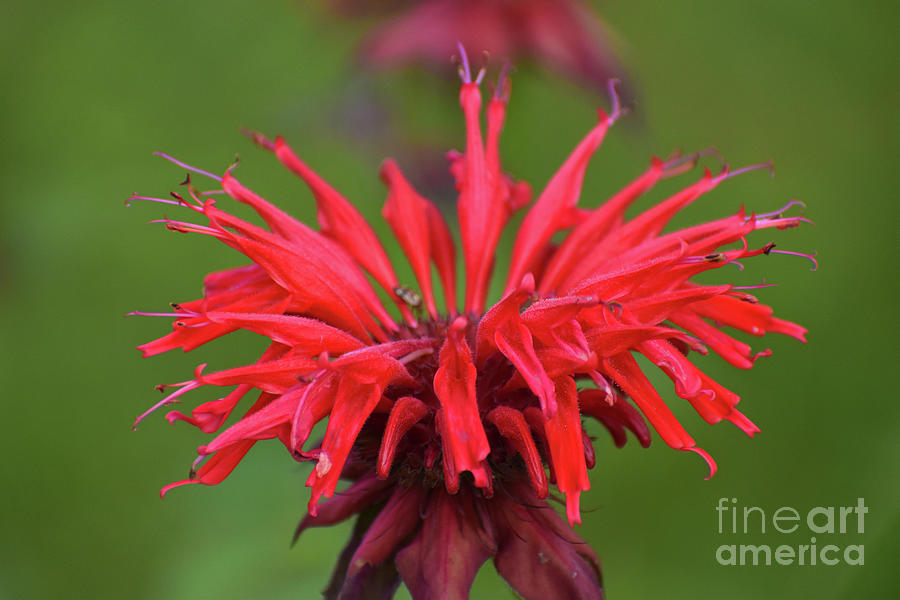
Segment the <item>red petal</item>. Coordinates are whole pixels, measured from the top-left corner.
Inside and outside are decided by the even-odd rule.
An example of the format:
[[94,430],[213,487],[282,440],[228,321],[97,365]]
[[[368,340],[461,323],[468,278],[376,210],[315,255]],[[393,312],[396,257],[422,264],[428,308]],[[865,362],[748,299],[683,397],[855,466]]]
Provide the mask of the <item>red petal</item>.
[[409,429],[429,412],[427,406],[419,400],[410,396],[405,396],[397,399],[392,408],[383,434],[378,457],[377,470],[379,477],[384,478],[388,477],[398,443]]
[[299,385],[296,389],[275,398],[256,411],[250,412],[215,438],[208,444],[197,449],[200,454],[210,454],[244,440],[270,439],[277,435],[279,427],[291,421],[297,403],[302,393],[302,389]]
[[545,470],[528,425],[520,411],[505,406],[501,406],[494,409],[486,416],[486,420],[496,426],[499,432],[521,456],[526,465],[531,483],[539,498],[546,498],[549,492]]
[[359,432],[381,397],[382,390],[378,385],[361,383],[350,377],[344,377],[340,379],[322,446],[318,456],[318,461],[307,482],[307,486],[312,488],[311,496],[308,507],[310,514],[317,515],[316,504],[323,494],[328,497],[332,496],[339,480],[341,471]]
[[412,267],[421,289],[429,315],[434,319],[438,316],[432,288],[430,254],[431,247],[428,214],[428,201],[419,195],[404,177],[394,161],[388,159],[381,166],[381,177],[390,190],[382,211],[383,216],[389,224]]
[[725,293],[730,289],[729,285],[718,286],[692,287],[669,292],[660,293],[628,302],[626,306],[631,316],[639,323],[655,325],[667,319],[672,314],[691,304]]
[[555,380],[558,409],[556,414],[545,422],[544,426],[550,452],[557,478],[557,487],[566,495],[567,515],[570,524],[580,523],[579,498],[581,492],[590,488],[581,433],[582,433],[577,391],[573,377],[562,377]]
[[464,83],[460,91],[460,101],[465,117],[467,138],[465,155],[452,155],[451,171],[456,177],[459,194],[457,205],[466,271],[465,311],[472,313],[482,313],[494,260],[494,254],[502,229],[512,212],[521,206],[528,193],[527,186],[513,184],[503,176],[499,161],[498,140],[505,113],[505,102],[497,98],[491,100],[488,110],[488,128],[487,151],[483,145],[479,119],[482,104],[480,92],[476,84]]
[[399,284],[390,262],[380,242],[371,227],[354,206],[302,161],[279,135],[274,142],[274,151],[279,161],[290,170],[302,178],[313,192],[316,202],[321,233],[335,240],[361,265],[366,269],[400,307],[406,311],[405,304],[393,293]]
[[519,308],[534,292],[534,278],[528,273],[522,280],[520,287],[509,293],[486,313],[479,323],[476,335],[476,360],[478,364],[483,364],[493,351],[498,350],[514,365],[532,390],[540,398],[542,408],[547,415],[553,414],[556,409],[553,384],[539,360],[535,351],[531,332],[522,322]]
[[699,393],[703,385],[699,369],[679,351],[665,340],[649,340],[640,344],[637,349],[668,376],[675,384],[676,396],[685,399],[693,397]]
[[677,330],[665,327],[621,325],[607,327],[599,326],[588,329],[585,334],[590,348],[600,357],[606,357],[613,356],[637,347],[647,340],[663,338],[673,338],[688,342],[692,345],[697,344],[694,340]]
[[495,342],[496,346],[516,368],[532,391],[540,400],[541,408],[545,415],[552,416],[557,412],[557,402],[552,381],[538,358],[533,345],[533,341],[529,328],[519,323],[514,323],[500,328],[495,335]]
[[549,475],[549,482],[555,484],[557,480],[553,462],[550,457],[548,442],[545,429],[546,418],[538,407],[528,406],[522,412],[526,420],[536,437],[536,440],[540,443],[543,454],[548,467]]
[[519,308],[534,294],[534,279],[530,274],[523,277],[520,287],[508,293],[497,303],[486,312],[479,322],[476,334],[476,363],[481,367],[484,362],[497,348],[495,339],[498,329],[505,324],[511,322],[516,322],[520,321]]
[[225,214],[210,207],[207,211],[212,225],[219,228],[228,237],[225,241],[263,267],[276,283],[293,294],[294,300],[304,302],[304,312],[317,316],[351,332],[361,339],[366,339],[369,333],[381,338],[385,337],[381,329],[368,312],[369,307],[345,279],[328,269],[333,266],[329,256],[312,247],[305,249],[291,245],[272,234],[245,224],[241,225],[246,233],[252,233],[255,239],[230,232],[217,222],[218,217]]
[[641,370],[634,358],[628,352],[616,356],[603,359],[603,371],[614,380],[625,393],[634,401],[662,438],[668,445],[676,449],[691,448],[695,446],[694,441],[684,429],[662,400],[656,390]]
[[603,111],[599,111],[599,122],[583,139],[554,175],[534,205],[526,215],[517,234],[506,286],[507,293],[513,289],[527,272],[534,270],[535,260],[541,253],[555,232],[569,224],[579,198],[584,174],[591,157],[602,142],[608,128],[608,117]]
[[[639,288],[648,284],[653,284],[662,275],[672,268],[683,255],[683,251],[654,257],[646,261],[630,263],[618,263],[625,265],[615,269],[601,273],[591,273],[590,277],[586,277],[587,273],[580,273],[568,279],[561,287],[564,292],[581,295],[593,295],[607,302],[629,298]],[[577,281],[577,285],[572,285],[572,281]]]
[[595,389],[587,389],[579,392],[579,401],[581,412],[598,420],[608,429],[617,447],[623,447],[627,440],[624,428],[631,430],[638,439],[639,443],[645,448],[649,446],[651,442],[650,432],[640,413],[618,395],[614,397],[612,406],[610,406],[605,392]]
[[701,316],[754,335],[760,336],[770,332],[775,332],[790,336],[805,342],[806,329],[788,321],[772,317],[773,309],[763,304],[745,302],[737,298],[723,295],[719,297],[714,297],[694,304],[691,308]]
[[619,247],[630,247],[656,236],[676,213],[690,204],[702,195],[712,190],[718,185],[720,178],[714,178],[707,169],[704,175],[699,181],[675,194],[627,222],[616,233],[605,240],[603,246],[608,247],[613,244]]
[[546,346],[569,356],[577,364],[587,362],[590,351],[583,331],[576,318],[586,307],[597,306],[597,298],[587,296],[568,296],[537,301],[521,313],[522,321],[539,341]]
[[[396,329],[396,325],[380,303],[369,282],[354,262],[352,257],[338,244],[285,215],[289,221],[279,220],[279,228],[273,229],[280,233],[289,225],[288,235],[281,236],[289,243],[281,246],[287,250],[302,257],[312,265],[327,266],[331,276],[360,298],[370,312],[376,315],[389,329]],[[211,202],[203,209],[211,219],[223,223],[254,240],[270,243],[278,241],[259,228],[254,227],[231,215],[215,209]],[[226,189],[237,198],[256,206],[264,201],[249,190],[240,185],[235,178],[228,178],[229,185]]]
[[290,421],[291,425],[291,430],[288,444],[291,451],[297,453],[303,453],[302,446],[306,443],[315,425],[330,414],[334,403],[338,375],[336,371],[331,370],[320,374],[309,385],[301,386],[295,391],[296,397]]
[[[208,342],[232,332],[234,328],[211,324],[203,317],[189,317],[189,312],[200,313],[211,308],[243,312],[270,312],[282,306],[287,294],[282,288],[274,284],[265,272],[254,264],[253,277],[248,279],[241,277],[239,281],[233,281],[233,287],[224,290],[215,284],[223,282],[214,276],[231,276],[236,271],[248,272],[244,268],[211,274],[204,283],[206,297],[202,299],[183,303],[177,306],[176,312],[185,311],[185,318],[174,322],[173,332],[161,338],[138,347],[144,357],[151,356],[177,348],[182,348],[186,353]],[[202,327],[195,326],[203,323]]]
[[669,320],[676,325],[683,328],[696,336],[705,344],[733,366],[744,369],[749,369],[754,365],[754,359],[750,346],[731,337],[703,319],[689,308],[685,308],[668,316]]
[[266,223],[273,232],[286,239],[297,242],[304,242],[312,232],[306,225],[296,220],[280,209],[267,201],[239,183],[237,179],[233,177],[229,167],[222,180],[222,185],[225,192],[236,200],[252,207]]
[[[360,430],[379,402],[384,388],[394,381],[409,379],[409,374],[400,362],[386,354],[385,348],[376,346],[350,353],[332,362],[332,368],[341,373],[324,439],[318,457],[318,462],[306,484],[312,487],[309,512],[315,514],[315,504],[323,494],[329,497],[334,493],[341,471]],[[422,341],[416,340],[412,343],[397,342],[383,346],[394,349],[421,345]]]
[[308,376],[323,367],[318,361],[302,356],[288,356],[288,357],[265,362],[248,365],[202,375],[199,380],[202,384],[222,386],[249,384],[259,389],[275,393],[282,393],[289,388],[295,385],[299,376]]
[[174,425],[175,421],[180,420],[196,427],[205,433],[211,433],[219,429],[243,396],[253,388],[247,384],[242,384],[223,398],[201,404],[194,408],[190,418],[179,411],[171,411],[165,416],[169,423]]
[[219,451],[207,460],[198,471],[194,479],[200,483],[207,485],[216,485],[225,479],[233,470],[257,441],[253,439],[242,440]]
[[434,377],[434,391],[441,405],[440,431],[444,454],[444,463],[447,474],[446,488],[452,492],[458,488],[460,472],[468,470],[474,475],[476,487],[489,487],[488,474],[483,463],[491,451],[479,416],[475,384],[477,373],[469,348],[463,336],[467,324],[464,317],[458,317],[449,328],[446,340],[440,352],[439,367]]
[[597,244],[614,228],[621,224],[626,208],[633,202],[656,184],[663,172],[663,163],[658,159],[654,158],[649,169],[637,179],[626,186],[597,209],[590,212],[588,218],[579,223],[566,238],[551,260],[537,288],[543,292],[551,291],[561,284],[567,274],[589,255],[593,246]]
[[[165,494],[168,490],[186,483],[202,483],[206,485],[216,485],[222,481],[229,475],[258,439],[274,436],[255,438],[238,439],[232,443],[226,444],[215,450],[213,456],[209,457],[196,473],[191,475],[191,479],[174,483],[164,487],[161,491],[161,496]],[[246,419],[253,419],[255,415],[263,411],[275,400],[275,396],[262,392],[254,405],[249,408],[240,422]],[[209,454],[203,446],[198,449],[201,454]]]
[[232,329],[240,328],[249,330],[289,346],[296,352],[311,356],[317,356],[324,351],[332,355],[338,355],[364,347],[362,342],[340,329],[331,326],[317,320],[293,315],[285,315],[250,313],[222,312],[207,312],[206,317],[212,322],[224,325]]

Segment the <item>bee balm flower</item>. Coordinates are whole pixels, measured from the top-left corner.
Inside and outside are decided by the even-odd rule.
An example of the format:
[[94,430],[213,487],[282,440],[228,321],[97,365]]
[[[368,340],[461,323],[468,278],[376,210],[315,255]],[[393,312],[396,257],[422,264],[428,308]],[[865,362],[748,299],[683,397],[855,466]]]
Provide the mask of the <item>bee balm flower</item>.
[[466,46],[483,48],[492,55],[514,61],[533,60],[578,82],[604,91],[610,77],[624,78],[624,70],[612,49],[606,26],[587,3],[577,0],[420,0],[391,7],[389,3],[346,0],[331,0],[330,4],[343,13],[373,13],[375,8],[391,13],[368,34],[359,51],[359,59],[371,67],[385,67],[411,63],[423,63],[437,70],[443,70],[448,63],[447,59],[460,39]]
[[[191,476],[162,490],[189,483],[219,484],[258,441],[277,437],[296,460],[311,461],[309,510],[296,532],[360,516],[328,587],[327,597],[389,597],[403,579],[415,599],[466,597],[477,570],[488,558],[518,593],[527,598],[602,598],[600,570],[595,554],[570,528],[580,520],[579,495],[587,489],[595,452],[581,422],[584,416],[600,420],[620,447],[630,429],[644,447],[651,441],[642,413],[669,447],[701,454],[713,473],[716,465],[679,423],[634,358],[641,354],[673,380],[675,392],[711,424],[727,419],[751,436],[759,430],[735,407],[739,397],[706,375],[690,358],[711,349],[738,368],[750,368],[758,355],[724,330],[725,326],[760,336],[773,331],[803,340],[804,328],[772,316],[772,310],[735,286],[693,283],[694,275],[775,251],[771,243],[754,249],[744,240],[753,230],[793,227],[805,219],[778,214],[748,215],[742,211],[709,223],[663,233],[672,215],[742,170],[709,173],[640,215],[625,220],[626,208],[663,178],[683,173],[698,158],[653,159],[648,169],[596,210],[577,207],[585,166],[620,113],[615,101],[568,157],[527,212],[515,240],[502,299],[487,303],[497,244],[509,216],[530,203],[530,188],[503,173],[498,149],[510,86],[503,74],[486,107],[486,130],[480,126],[483,97],[463,60],[460,99],[466,126],[465,151],[448,155],[459,193],[458,210],[464,285],[457,305],[457,251],[450,229],[435,206],[412,188],[396,164],[387,160],[380,171],[389,192],[383,212],[419,283],[400,282],[378,238],[353,205],[308,167],[281,138],[252,137],[311,187],[318,209],[319,231],[300,223],[241,184],[229,168],[220,176],[177,163],[218,183],[217,189],[201,193],[188,181],[188,193],[167,201],[206,219],[206,224],[165,219],[168,229],[207,235],[247,256],[251,264],[207,275],[201,299],[173,305],[173,331],[139,348],[146,357],[177,348],[188,351],[241,328],[262,335],[270,344],[256,363],[207,373],[203,366],[139,419],[202,385],[232,388],[224,397],[166,417],[217,435],[201,447]],[[219,195],[253,207],[268,228],[252,225],[219,207]],[[552,485],[565,496],[567,523],[546,503]],[[250,407],[222,431],[225,421],[252,392]],[[314,425],[328,419],[322,442],[309,443]],[[395,309],[385,308],[367,273]],[[570,232],[558,243],[552,238],[563,229]],[[340,478],[351,483],[339,491]]]

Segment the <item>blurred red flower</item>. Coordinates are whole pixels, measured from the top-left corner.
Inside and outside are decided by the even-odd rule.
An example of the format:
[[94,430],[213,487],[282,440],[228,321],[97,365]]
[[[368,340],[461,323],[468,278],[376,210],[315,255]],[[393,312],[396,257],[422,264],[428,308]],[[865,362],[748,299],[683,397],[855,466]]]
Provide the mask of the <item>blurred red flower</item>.
[[[390,159],[380,169],[389,194],[383,212],[418,281],[418,291],[400,283],[374,231],[344,197],[309,168],[281,138],[252,137],[307,183],[316,199],[320,230],[315,232],[243,186],[228,168],[222,177],[177,163],[220,184],[220,188],[200,193],[187,179],[189,193],[171,200],[134,197],[178,205],[208,219],[208,225],[165,219],[169,230],[207,234],[249,257],[252,264],[207,275],[202,299],[174,305],[172,333],[139,348],[146,357],[177,348],[187,351],[242,328],[267,337],[270,345],[255,364],[207,373],[202,368],[143,416],[199,386],[236,386],[225,397],[197,406],[189,415],[174,411],[166,416],[171,423],[182,420],[210,433],[218,431],[244,396],[254,391],[259,395],[243,416],[202,447],[189,479],[169,485],[221,483],[257,441],[277,437],[298,461],[316,461],[306,484],[312,488],[309,513],[296,532],[360,515],[327,591],[328,598],[389,597],[403,579],[415,598],[466,597],[477,569],[489,558],[518,593],[527,598],[601,598],[603,593],[597,557],[569,526],[580,521],[579,495],[590,487],[587,471],[594,465],[594,446],[582,427],[583,415],[600,420],[621,447],[629,429],[645,447],[651,438],[641,413],[670,447],[700,453],[714,473],[715,463],[680,425],[633,356],[640,353],[672,379],[676,391],[710,424],[727,419],[752,436],[759,429],[735,408],[739,398],[701,371],[688,357],[711,349],[738,368],[750,368],[759,355],[722,329],[726,326],[759,336],[773,331],[803,340],[804,328],[772,316],[772,310],[732,284],[708,285],[692,282],[694,275],[774,251],[771,243],[751,250],[744,238],[754,230],[793,227],[806,219],[781,214],[746,215],[744,211],[710,222],[663,234],[664,227],[677,212],[733,175],[761,166],[703,174],[697,181],[628,221],[623,217],[628,206],[663,178],[680,174],[694,165],[699,155],[652,160],[648,169],[596,210],[577,207],[587,163],[620,113],[616,102],[575,148],[528,211],[516,236],[502,299],[488,307],[488,290],[500,233],[511,214],[530,203],[530,186],[502,173],[498,146],[510,88],[503,72],[486,108],[486,132],[481,128],[482,96],[463,53],[460,99],[466,126],[466,150],[448,155],[459,193],[457,206],[464,267],[463,305],[457,305],[456,248],[450,228],[432,203],[417,193]],[[227,196],[254,209],[269,228],[257,227],[217,207],[216,196]],[[547,504],[551,482],[564,494],[568,525]],[[306,445],[314,426],[327,418],[327,428],[321,443]],[[374,279],[397,310],[391,315],[365,274]],[[352,483],[338,492],[341,477]],[[553,236],[571,230],[557,243]]]
[[496,57],[519,63],[523,60],[534,61],[566,76],[604,91],[608,80],[614,78],[625,80],[624,71],[611,46],[607,29],[593,10],[582,0],[425,0],[385,3],[356,0],[332,0],[328,2],[341,14],[380,14],[385,20],[367,35],[359,51],[360,59],[371,67],[387,67],[411,63],[422,63],[437,69],[445,69],[459,41],[468,48],[483,50]]

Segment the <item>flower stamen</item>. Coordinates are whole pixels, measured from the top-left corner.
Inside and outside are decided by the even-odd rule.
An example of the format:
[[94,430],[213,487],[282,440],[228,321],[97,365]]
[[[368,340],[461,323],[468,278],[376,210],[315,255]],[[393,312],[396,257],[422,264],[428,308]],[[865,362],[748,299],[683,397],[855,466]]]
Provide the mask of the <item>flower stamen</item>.
[[193,389],[203,385],[200,381],[194,380],[177,384],[167,384],[163,386],[156,386],[161,392],[164,387],[181,387],[178,390],[170,394],[152,406],[136,418],[133,424],[133,430],[136,430],[139,423],[148,416],[160,408],[175,403],[179,402],[178,397]]
[[615,87],[621,82],[615,78],[610,78],[607,83],[607,89],[610,99],[611,105],[611,109],[607,119],[607,126],[611,126],[620,118],[629,112],[629,108],[621,106],[620,97]]
[[470,64],[468,58],[465,48],[461,41],[457,42],[457,47],[460,53],[458,70],[460,78],[464,84],[468,84],[472,83]]
[[810,270],[815,272],[818,268],[818,263],[815,258],[817,255],[817,251],[811,254],[807,254],[799,252],[782,250],[777,250],[771,249],[765,254],[781,254],[797,256],[805,258],[812,262],[813,266]]
[[222,178],[214,174],[185,163],[176,159],[168,154],[158,151],[156,151],[152,154],[163,158],[183,168],[205,176],[215,180],[221,183]]

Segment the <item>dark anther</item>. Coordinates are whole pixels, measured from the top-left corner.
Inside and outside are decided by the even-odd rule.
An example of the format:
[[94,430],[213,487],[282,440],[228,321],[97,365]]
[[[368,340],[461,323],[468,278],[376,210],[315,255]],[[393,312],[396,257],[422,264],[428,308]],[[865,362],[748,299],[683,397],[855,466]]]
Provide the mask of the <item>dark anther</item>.
[[759,302],[758,298],[752,294],[739,292],[732,292],[731,295],[744,302],[752,304],[758,304]]

